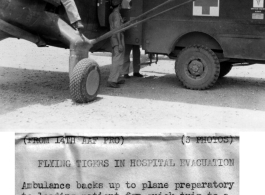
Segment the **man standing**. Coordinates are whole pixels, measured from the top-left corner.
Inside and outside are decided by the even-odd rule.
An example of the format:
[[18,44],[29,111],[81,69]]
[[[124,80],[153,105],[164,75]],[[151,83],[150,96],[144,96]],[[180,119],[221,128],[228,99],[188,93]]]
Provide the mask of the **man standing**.
[[[107,84],[108,87],[117,88],[119,88],[119,84],[124,84],[125,80],[120,79],[122,66],[124,63],[125,46],[124,41],[124,36],[122,32],[115,34],[111,37],[112,55],[112,64],[110,69],[110,73]],[[111,30],[118,28],[122,25],[123,21],[121,16],[120,14],[121,4],[121,0],[112,0],[112,4],[113,10],[109,17],[110,29]]]
[[83,24],[82,24],[80,16],[78,11],[74,0],[61,0],[61,1],[65,8],[66,12],[71,24],[74,28],[79,30],[80,29],[84,28]]
[[[140,56],[141,58],[140,50],[140,46],[138,45],[132,45],[126,44],[125,47],[125,57],[124,62],[125,60],[123,67],[122,73],[124,76],[124,78],[130,78],[129,74],[130,60],[130,56],[132,50],[133,56],[133,76],[138,77],[142,77],[144,76],[139,73],[140,69]],[[130,10],[132,5],[132,0],[123,0],[122,3],[122,8],[126,10]]]
[[130,45],[126,44],[125,49],[125,62],[123,66],[123,72],[124,78],[130,78],[129,74],[130,60],[130,54],[132,50],[133,52],[133,76],[136,77],[143,77],[143,75],[139,73],[140,69],[140,46],[138,45]]

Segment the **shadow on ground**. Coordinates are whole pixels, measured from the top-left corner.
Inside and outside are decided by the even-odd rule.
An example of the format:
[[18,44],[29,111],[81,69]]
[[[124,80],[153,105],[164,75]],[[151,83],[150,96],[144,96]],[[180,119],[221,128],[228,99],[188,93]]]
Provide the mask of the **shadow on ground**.
[[[97,101],[102,99],[101,95],[128,97],[133,101],[134,98],[166,101],[173,102],[179,102],[191,104],[236,108],[265,111],[265,79],[261,78],[241,77],[229,76],[222,79],[218,80],[215,86],[209,90],[200,91],[184,89],[181,84],[174,74],[165,74],[162,72],[151,72],[142,70],[141,73],[148,75],[144,78],[137,78],[133,77],[126,80],[126,84],[117,89],[107,88],[106,84],[109,73],[109,65],[100,67],[102,79],[100,92]],[[60,103],[70,99],[68,73],[64,72],[57,72],[0,67],[0,106],[1,104],[0,115],[17,109],[31,105],[39,104],[47,106]]]
[[46,71],[32,70],[25,69],[7,68],[0,67],[0,86],[1,106],[0,115],[10,111],[23,107],[36,104],[49,105],[56,104],[70,98],[69,91],[69,84],[68,73]]

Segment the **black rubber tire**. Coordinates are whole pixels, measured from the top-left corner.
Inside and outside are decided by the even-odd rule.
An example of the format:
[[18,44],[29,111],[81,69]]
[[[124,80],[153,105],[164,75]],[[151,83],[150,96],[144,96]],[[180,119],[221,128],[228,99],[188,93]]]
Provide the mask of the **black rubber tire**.
[[230,62],[226,62],[228,61],[224,62],[221,62],[220,65],[220,71],[219,78],[221,78],[228,74],[231,70],[233,66],[234,65]]
[[92,101],[96,99],[99,90],[101,77],[100,76],[100,70],[98,65],[94,60],[87,58],[82,60],[77,63],[73,70],[73,72],[70,76],[70,93],[73,101],[77,102],[78,103],[87,103]]
[[[190,46],[183,49],[179,54],[176,61],[175,66],[175,71],[177,76],[180,81],[186,88],[196,90],[202,90],[207,89],[213,86],[218,79],[220,71],[220,65],[219,60],[213,51],[206,47],[201,45],[193,45],[195,46]],[[196,68],[196,70],[191,70],[191,63],[200,64]],[[196,73],[201,75],[196,75],[191,71],[197,71]]]

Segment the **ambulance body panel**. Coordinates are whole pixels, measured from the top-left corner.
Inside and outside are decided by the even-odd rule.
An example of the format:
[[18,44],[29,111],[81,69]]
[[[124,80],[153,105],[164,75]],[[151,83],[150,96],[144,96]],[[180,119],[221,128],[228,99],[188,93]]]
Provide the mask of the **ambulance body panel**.
[[[264,2],[261,0],[258,5],[257,0],[250,1],[234,0],[198,0],[192,4],[188,4],[179,9],[173,10],[146,22],[143,25],[142,45],[144,50],[151,53],[174,54],[174,51],[195,44],[202,44],[218,52],[223,53],[224,58],[246,59],[257,60],[265,60],[265,37]],[[163,3],[163,0],[143,0],[143,10],[144,12],[159,4]],[[172,4],[178,4],[186,1],[176,1]],[[256,8],[252,6],[261,6]]]

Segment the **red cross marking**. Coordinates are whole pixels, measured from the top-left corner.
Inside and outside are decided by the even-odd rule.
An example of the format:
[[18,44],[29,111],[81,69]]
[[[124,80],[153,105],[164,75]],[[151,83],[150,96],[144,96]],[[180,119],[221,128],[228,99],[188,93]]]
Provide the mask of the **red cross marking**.
[[210,7],[218,7],[218,0],[198,0],[196,1],[195,2],[195,6],[202,6],[202,14],[204,14],[209,15],[210,13]]

